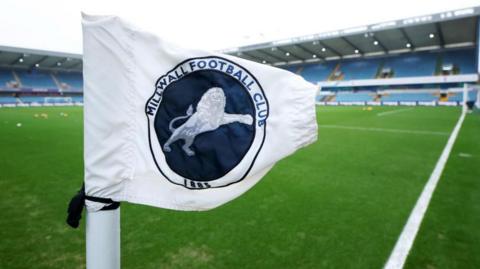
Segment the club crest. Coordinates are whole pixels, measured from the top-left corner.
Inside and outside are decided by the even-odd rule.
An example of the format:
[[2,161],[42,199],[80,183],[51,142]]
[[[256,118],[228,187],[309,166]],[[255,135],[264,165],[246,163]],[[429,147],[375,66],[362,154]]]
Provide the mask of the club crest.
[[229,60],[219,57],[208,57],[194,58],[183,61],[156,81],[154,94],[147,102],[145,111],[148,119],[149,141],[152,154],[160,173],[172,183],[191,189],[203,189],[223,187],[239,182],[248,175],[263,145],[268,115],[268,102],[258,81],[248,70]]

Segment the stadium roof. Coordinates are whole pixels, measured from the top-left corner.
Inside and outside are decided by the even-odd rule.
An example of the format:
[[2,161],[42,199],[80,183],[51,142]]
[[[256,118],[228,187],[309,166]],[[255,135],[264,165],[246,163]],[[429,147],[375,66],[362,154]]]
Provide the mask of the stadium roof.
[[0,67],[27,69],[37,68],[41,70],[74,71],[78,72],[82,70],[82,55],[78,54],[65,53],[30,49],[0,46]]
[[390,54],[417,51],[470,46],[474,46],[477,41],[477,32],[478,18],[480,14],[480,7],[469,8],[392,21],[329,32],[309,35],[224,50],[223,52],[254,61],[276,65],[280,65],[359,57]]

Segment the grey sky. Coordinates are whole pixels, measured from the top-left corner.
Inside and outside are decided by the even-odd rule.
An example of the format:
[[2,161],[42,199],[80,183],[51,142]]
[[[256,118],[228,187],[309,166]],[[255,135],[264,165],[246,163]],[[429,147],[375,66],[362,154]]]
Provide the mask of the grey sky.
[[133,23],[164,38],[187,47],[193,47],[205,49],[220,49],[308,34],[359,26],[367,24],[473,6],[480,5],[480,0],[402,0],[398,1],[378,0],[346,1],[347,0],[317,1],[296,0],[292,1],[279,1],[243,0],[239,1],[203,0],[190,0],[157,1],[137,0],[133,1],[97,0],[68,1],[64,0],[2,0],[0,7],[0,45],[68,52],[81,53],[81,36],[80,11],[92,14],[112,14],[121,16]]

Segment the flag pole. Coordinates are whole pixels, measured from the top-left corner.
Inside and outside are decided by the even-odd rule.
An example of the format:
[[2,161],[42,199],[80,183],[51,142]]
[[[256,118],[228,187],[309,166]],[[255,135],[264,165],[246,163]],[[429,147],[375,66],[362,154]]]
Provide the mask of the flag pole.
[[120,269],[120,208],[112,210],[102,210],[94,212],[87,212],[86,217],[86,269]]

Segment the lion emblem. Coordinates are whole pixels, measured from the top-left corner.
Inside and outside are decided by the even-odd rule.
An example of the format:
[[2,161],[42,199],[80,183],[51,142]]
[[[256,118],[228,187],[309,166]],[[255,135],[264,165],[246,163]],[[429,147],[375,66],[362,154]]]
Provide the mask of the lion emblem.
[[[196,154],[190,147],[193,143],[196,136],[206,132],[215,130],[222,125],[237,122],[249,125],[253,124],[253,119],[251,115],[247,114],[231,114],[225,113],[226,98],[222,88],[214,87],[207,90],[202,96],[197,106],[196,112],[194,114],[192,105],[191,104],[187,110],[186,115],[177,117],[171,120],[169,124],[169,128],[172,133],[171,135],[163,147],[163,151],[167,152],[171,151],[170,145],[178,140],[183,139],[185,143],[182,148],[188,156],[192,156]],[[172,127],[176,121],[187,118],[189,119],[177,128]]]

